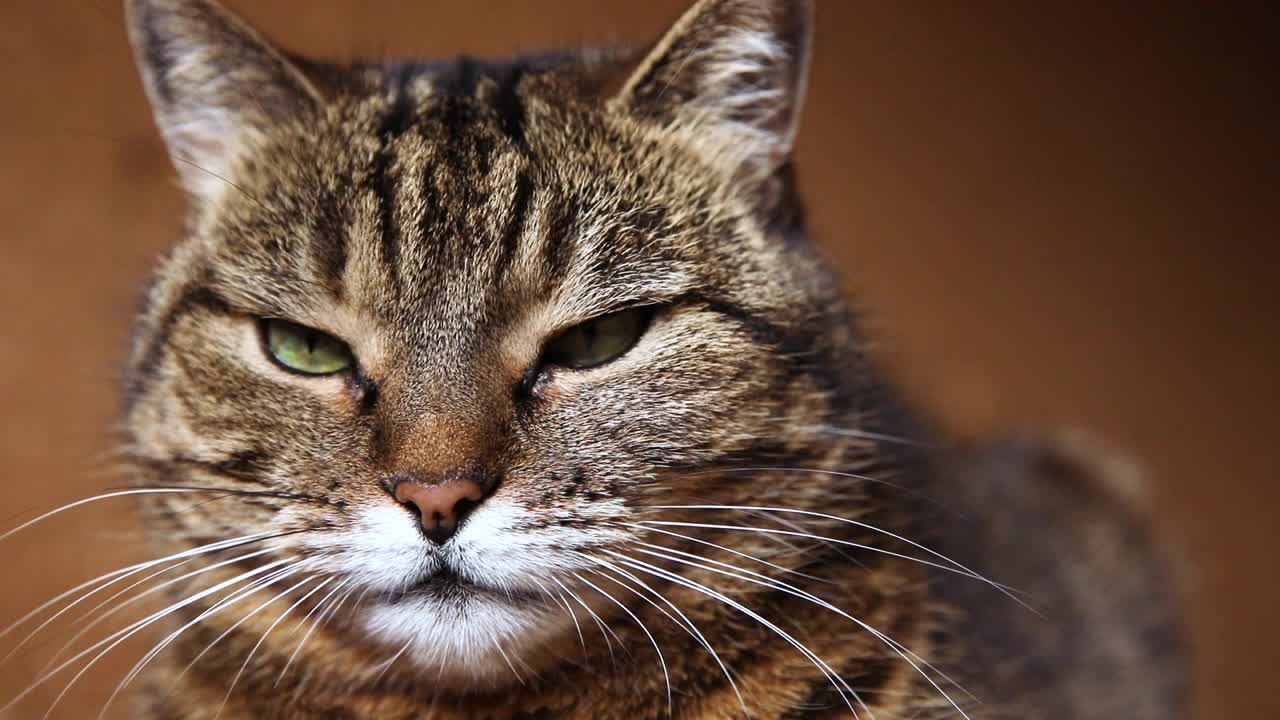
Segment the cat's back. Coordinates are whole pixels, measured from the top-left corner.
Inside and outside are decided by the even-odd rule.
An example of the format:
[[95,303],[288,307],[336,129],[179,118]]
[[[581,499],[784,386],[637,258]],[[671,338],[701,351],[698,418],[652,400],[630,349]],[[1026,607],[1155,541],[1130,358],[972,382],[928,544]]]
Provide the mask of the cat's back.
[[1072,436],[1047,441],[1017,439],[959,455],[933,481],[944,506],[929,514],[935,519],[928,531],[935,536],[941,552],[976,570],[992,569],[992,579],[1009,587],[1011,595],[1026,603],[1025,608],[1012,598],[993,598],[990,588],[951,573],[937,573],[934,582],[954,637],[953,678],[995,711],[989,716],[1054,720],[1105,718],[1182,718],[1186,706],[1185,653],[1179,593],[1168,546],[1158,528],[1153,527],[1137,468],[1086,439]]

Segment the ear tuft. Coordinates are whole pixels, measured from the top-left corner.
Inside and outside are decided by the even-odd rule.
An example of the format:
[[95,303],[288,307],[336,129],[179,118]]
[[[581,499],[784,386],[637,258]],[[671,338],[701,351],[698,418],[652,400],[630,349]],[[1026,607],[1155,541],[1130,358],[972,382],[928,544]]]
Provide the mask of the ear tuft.
[[689,124],[718,136],[723,146],[741,152],[739,171],[758,176],[773,175],[786,161],[792,151],[804,94],[811,44],[813,13],[811,0],[700,0],[683,15],[634,70],[610,103],[659,122]]
[[124,0],[130,39],[148,98],[174,164],[186,188],[197,200],[210,201],[226,190],[228,178],[242,154],[270,128],[314,109],[320,97],[313,84],[287,57],[262,39],[252,28],[210,0]]

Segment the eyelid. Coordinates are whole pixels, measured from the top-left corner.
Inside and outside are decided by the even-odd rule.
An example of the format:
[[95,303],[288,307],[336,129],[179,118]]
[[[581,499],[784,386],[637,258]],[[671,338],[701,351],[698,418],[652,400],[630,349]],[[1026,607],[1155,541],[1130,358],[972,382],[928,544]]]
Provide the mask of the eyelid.
[[558,326],[550,332],[544,346],[557,338],[574,329],[589,323],[595,322],[616,314],[630,311],[650,309],[651,317],[659,312],[678,304],[667,300],[647,298],[637,298],[615,302],[598,309],[590,314],[579,319],[572,319]]
[[[535,367],[541,369],[553,367],[565,368],[572,371],[586,371],[609,364],[629,353],[648,332],[657,314],[665,305],[657,303],[647,303],[629,306],[597,315],[569,326],[549,336],[544,342]],[[630,344],[620,352],[605,360],[595,364],[574,365],[551,361],[550,356],[557,342],[565,338],[573,331],[620,314],[628,312],[643,312],[644,316],[640,320],[636,333]]]

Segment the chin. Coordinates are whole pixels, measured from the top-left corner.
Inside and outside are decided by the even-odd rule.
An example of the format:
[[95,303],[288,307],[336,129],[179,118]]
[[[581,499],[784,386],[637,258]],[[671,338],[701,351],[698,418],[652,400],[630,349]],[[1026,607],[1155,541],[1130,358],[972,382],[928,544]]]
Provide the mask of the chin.
[[524,649],[536,647],[563,630],[557,617],[540,598],[515,596],[510,598],[486,589],[475,588],[452,578],[441,581],[433,580],[416,589],[393,597],[367,602],[360,611],[358,620],[370,637],[399,657],[398,662],[419,668],[425,678],[461,690],[473,687],[488,688],[510,684],[528,671]]

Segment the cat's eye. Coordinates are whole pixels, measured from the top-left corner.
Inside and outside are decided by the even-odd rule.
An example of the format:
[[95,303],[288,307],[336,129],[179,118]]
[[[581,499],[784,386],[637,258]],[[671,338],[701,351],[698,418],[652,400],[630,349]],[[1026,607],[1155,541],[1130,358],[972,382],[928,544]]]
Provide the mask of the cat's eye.
[[599,366],[618,358],[632,348],[646,330],[653,315],[652,307],[641,307],[623,310],[598,317],[570,328],[549,342],[544,351],[542,363],[576,369],[584,369]]
[[351,368],[354,364],[354,358],[348,346],[340,340],[319,331],[293,323],[276,319],[263,319],[262,330],[266,348],[272,358],[285,369],[309,375],[328,375]]

